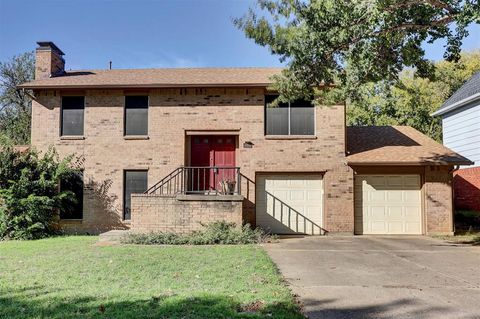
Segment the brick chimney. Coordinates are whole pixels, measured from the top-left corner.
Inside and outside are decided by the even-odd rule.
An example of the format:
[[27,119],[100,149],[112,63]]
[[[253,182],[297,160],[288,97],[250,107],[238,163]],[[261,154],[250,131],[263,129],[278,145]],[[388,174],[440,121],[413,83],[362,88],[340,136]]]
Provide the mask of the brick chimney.
[[64,53],[52,42],[44,41],[40,41],[42,42],[37,42],[38,46],[36,49],[35,70],[35,79],[42,79],[56,76],[64,74],[65,69],[65,61],[63,58]]

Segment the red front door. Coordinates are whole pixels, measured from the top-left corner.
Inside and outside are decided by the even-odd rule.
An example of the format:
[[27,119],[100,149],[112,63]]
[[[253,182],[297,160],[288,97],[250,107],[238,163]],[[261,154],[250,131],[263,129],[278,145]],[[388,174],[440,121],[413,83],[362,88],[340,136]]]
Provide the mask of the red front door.
[[223,136],[207,135],[205,136],[192,136],[191,145],[191,167],[219,167],[218,169],[200,169],[192,172],[193,178],[193,184],[199,191],[204,190],[209,190],[218,189],[219,182],[223,180],[235,178],[235,169],[222,169],[221,167],[235,167],[235,136]]

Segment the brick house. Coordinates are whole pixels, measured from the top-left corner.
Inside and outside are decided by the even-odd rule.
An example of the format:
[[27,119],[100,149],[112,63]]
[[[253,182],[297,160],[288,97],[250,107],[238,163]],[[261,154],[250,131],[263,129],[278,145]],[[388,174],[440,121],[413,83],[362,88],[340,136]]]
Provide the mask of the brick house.
[[298,101],[271,107],[276,92],[269,91],[270,78],[281,70],[272,68],[216,68],[65,71],[63,52],[51,42],[40,42],[36,52],[36,80],[19,86],[33,91],[32,116],[32,145],[42,152],[53,144],[61,156],[75,154],[82,159],[83,171],[77,182],[68,184],[80,199],[76,210],[61,213],[61,223],[67,231],[96,233],[112,229],[130,228],[134,231],[164,231],[187,232],[201,228],[200,224],[218,220],[227,220],[237,223],[248,222],[276,233],[432,234],[453,232],[451,174],[455,165],[469,164],[469,161],[409,127],[345,127],[345,105],[313,106],[309,101]]
[[442,117],[442,123],[443,139],[444,145],[473,161],[475,165],[469,166],[462,166],[454,173],[454,179],[455,207],[460,210],[472,210],[480,212],[480,72],[477,72],[456,91],[433,115]]

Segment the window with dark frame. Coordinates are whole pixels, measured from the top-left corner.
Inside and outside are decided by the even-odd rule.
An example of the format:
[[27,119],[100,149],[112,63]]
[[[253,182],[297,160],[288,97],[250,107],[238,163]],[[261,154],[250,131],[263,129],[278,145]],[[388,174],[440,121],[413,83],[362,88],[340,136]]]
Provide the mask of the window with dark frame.
[[124,220],[130,220],[131,216],[131,194],[143,193],[147,190],[148,186],[148,170],[124,170],[124,197],[123,201],[124,213]]
[[84,120],[85,96],[62,96],[61,115],[61,136],[82,136],[84,133]]
[[60,219],[83,219],[83,190],[84,186],[83,171],[77,171],[64,178],[60,182],[60,191],[70,191],[74,194],[75,200],[72,204],[65,207],[60,211]]
[[148,135],[148,96],[135,96],[125,96],[125,103],[124,126],[124,135],[128,136],[131,135]]
[[270,105],[279,95],[265,95],[265,135],[315,135],[315,109],[312,102],[303,100],[286,103],[279,103],[279,105],[274,107]]

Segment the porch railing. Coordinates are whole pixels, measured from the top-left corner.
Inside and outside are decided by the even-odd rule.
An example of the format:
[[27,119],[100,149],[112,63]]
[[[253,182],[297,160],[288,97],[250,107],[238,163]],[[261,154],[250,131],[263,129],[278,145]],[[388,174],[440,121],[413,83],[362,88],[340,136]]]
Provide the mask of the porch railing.
[[167,195],[186,194],[217,195],[236,195],[241,193],[241,176],[239,167],[210,166],[204,167],[185,166],[177,168],[161,180],[147,190],[145,194]]

